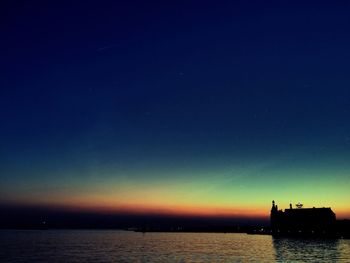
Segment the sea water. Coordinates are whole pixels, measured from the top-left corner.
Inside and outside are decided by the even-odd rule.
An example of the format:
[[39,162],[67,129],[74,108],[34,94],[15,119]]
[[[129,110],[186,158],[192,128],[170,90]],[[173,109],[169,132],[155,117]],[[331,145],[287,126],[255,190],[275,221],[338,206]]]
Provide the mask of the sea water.
[[268,235],[251,235],[235,233],[143,233],[127,231],[107,230],[44,230],[30,231],[2,230],[0,234],[0,262],[298,262],[350,262],[350,240],[342,239],[306,239],[274,238]]

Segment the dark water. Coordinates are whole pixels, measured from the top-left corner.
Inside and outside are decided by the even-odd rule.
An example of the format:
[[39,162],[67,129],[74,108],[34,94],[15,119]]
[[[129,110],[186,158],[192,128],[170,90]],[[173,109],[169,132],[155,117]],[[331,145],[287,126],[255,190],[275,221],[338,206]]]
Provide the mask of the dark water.
[[18,231],[5,231],[0,231],[0,262],[350,262],[350,240],[309,240],[280,238],[275,240],[270,236],[258,235],[232,234],[200,233],[142,233],[108,230],[78,230]]

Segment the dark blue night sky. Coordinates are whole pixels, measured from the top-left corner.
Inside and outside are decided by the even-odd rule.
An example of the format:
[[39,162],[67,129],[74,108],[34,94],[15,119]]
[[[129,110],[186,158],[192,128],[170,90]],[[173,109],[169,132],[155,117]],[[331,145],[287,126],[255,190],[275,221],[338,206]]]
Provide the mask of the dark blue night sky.
[[[172,205],[177,212],[184,213],[189,209],[235,209],[243,214],[255,215],[270,206],[270,199],[280,199],[282,204],[301,200],[310,205],[334,206],[342,215],[350,215],[348,188],[350,184],[350,73],[350,5],[340,1],[278,1],[267,3],[248,1],[90,1],[5,1],[0,4],[0,88],[0,202],[5,203],[36,204],[87,207],[91,209],[106,208],[169,212],[166,207]],[[256,208],[256,214],[243,209],[242,204]]]

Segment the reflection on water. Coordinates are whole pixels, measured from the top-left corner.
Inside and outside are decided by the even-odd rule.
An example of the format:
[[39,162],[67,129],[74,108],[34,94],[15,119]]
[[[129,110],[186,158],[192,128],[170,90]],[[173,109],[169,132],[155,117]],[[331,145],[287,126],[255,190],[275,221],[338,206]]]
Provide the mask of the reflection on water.
[[334,239],[311,239],[289,238],[273,238],[273,244],[275,251],[276,261],[283,262],[341,262],[350,262],[350,240]]
[[335,261],[341,259],[341,251],[339,250],[339,246],[342,240],[332,239],[313,239],[273,238],[273,245],[275,250],[276,256],[276,261],[286,262],[284,261],[293,262],[297,262],[295,261],[303,262],[307,261],[312,262],[330,262]]
[[238,234],[206,233],[139,233],[109,230],[97,231],[80,231],[76,230],[62,231],[48,231],[0,231],[0,262],[253,262],[282,262],[309,261],[314,262],[327,261],[350,262],[350,240],[307,240],[282,238],[274,239],[270,236]]

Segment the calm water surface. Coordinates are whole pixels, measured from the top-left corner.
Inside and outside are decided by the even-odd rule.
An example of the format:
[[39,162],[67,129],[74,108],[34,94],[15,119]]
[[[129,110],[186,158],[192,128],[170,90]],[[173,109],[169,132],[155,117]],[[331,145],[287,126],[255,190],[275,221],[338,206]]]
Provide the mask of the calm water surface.
[[5,231],[0,231],[0,262],[350,262],[350,240],[314,240],[290,239],[284,238],[274,239],[270,236],[259,235],[208,233],[140,233],[110,230],[76,230],[20,231]]

